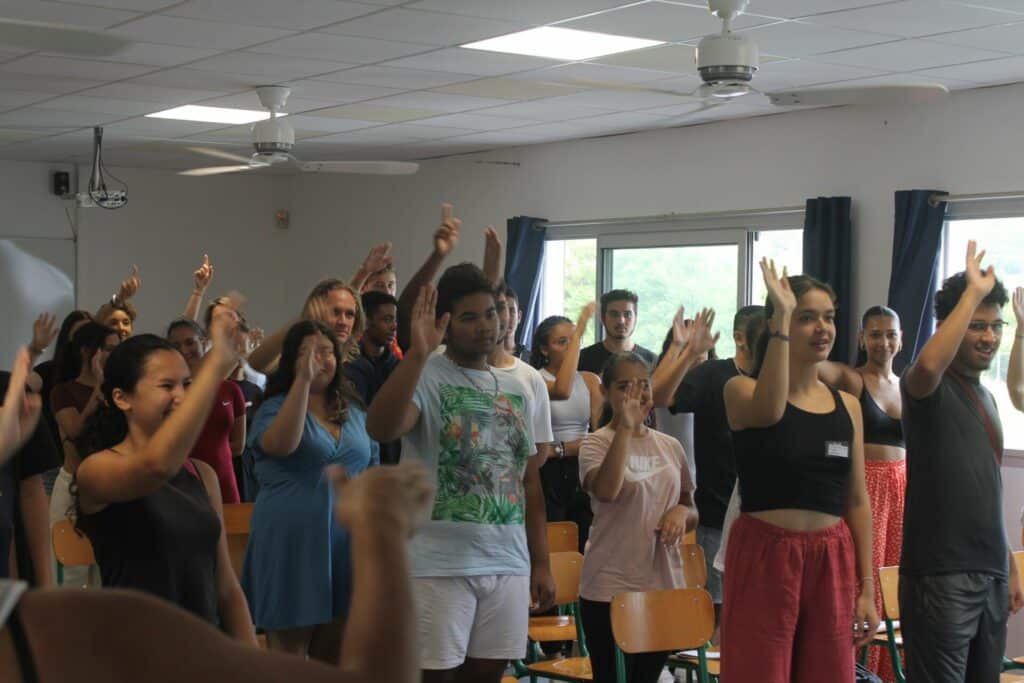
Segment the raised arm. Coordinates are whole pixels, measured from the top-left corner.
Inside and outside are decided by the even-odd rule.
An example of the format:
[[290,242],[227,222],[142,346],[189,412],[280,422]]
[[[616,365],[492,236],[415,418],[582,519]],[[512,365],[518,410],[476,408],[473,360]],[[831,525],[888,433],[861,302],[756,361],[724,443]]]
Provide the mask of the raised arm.
[[966,261],[966,288],[954,309],[938,326],[935,332],[925,345],[917,359],[905,375],[906,388],[911,397],[918,399],[924,398],[933,393],[940,383],[945,372],[954,359],[977,307],[992,290],[996,281],[995,269],[991,265],[983,270],[981,266],[985,253],[976,254],[976,242],[972,239],[968,243]]
[[588,324],[596,309],[596,302],[590,302],[582,310],[570,338],[565,357],[554,380],[545,380],[551,400],[568,400],[571,395],[574,380],[577,369],[583,336],[585,335]]
[[77,482],[81,501],[89,507],[98,508],[113,503],[138,499],[155,491],[180,470],[196,442],[206,422],[221,383],[237,364],[244,350],[245,338],[236,325],[224,319],[212,327],[214,343],[181,403],[166,419],[149,441],[132,457],[124,457],[108,451],[97,453],[83,460],[77,472]]
[[447,203],[442,205],[442,219],[441,224],[434,234],[434,245],[433,250],[421,267],[405,285],[398,299],[398,322],[397,339],[400,347],[405,351],[411,348],[410,327],[411,314],[419,293],[425,285],[432,284],[444,261],[457,245],[461,224],[461,220],[452,216],[453,206]]
[[1017,410],[1024,411],[1024,348],[1021,343],[1024,339],[1024,288],[1019,287],[1014,290],[1013,301],[1013,307],[1017,323],[1015,335],[1011,351],[1007,373],[1007,386],[1012,403]]
[[602,502],[612,502],[617,498],[623,485],[625,470],[629,455],[629,450],[635,427],[643,421],[643,413],[640,399],[642,392],[640,385],[635,380],[631,380],[625,392],[620,393],[615,413],[620,418],[608,450],[599,467],[588,472],[583,483],[583,488]]
[[836,389],[847,392],[859,398],[864,388],[863,377],[857,371],[846,364],[832,361],[825,361],[818,364],[818,379]]
[[392,263],[393,259],[391,255],[392,242],[385,242],[372,247],[355,273],[349,281],[349,284],[356,293],[361,292],[363,287],[371,275],[385,268]]
[[183,313],[183,317],[199,322],[200,312],[202,305],[204,295],[214,275],[214,269],[207,254],[204,254],[202,264],[194,273],[194,282],[192,292],[187,302]]
[[104,380],[104,371],[103,354],[96,352],[90,362],[93,374],[97,382],[86,404],[81,411],[73,406],[64,407],[53,413],[63,438],[75,440],[80,437],[88,420],[102,404],[102,395],[101,386]]
[[502,279],[503,273],[503,246],[497,232],[494,227],[489,225],[486,230],[485,237],[485,246],[483,264],[483,270],[489,281],[495,285]]
[[251,367],[259,372],[268,373],[274,369],[282,351],[284,339],[288,331],[300,319],[293,319],[268,336],[264,337],[259,345],[250,354],[247,362]]
[[316,339],[311,336],[303,340],[296,363],[295,378],[277,414],[260,438],[260,448],[266,454],[278,457],[286,457],[298,448],[304,429],[311,383],[323,367],[315,352]]
[[414,427],[420,416],[420,411],[413,401],[416,386],[428,359],[442,341],[450,319],[450,312],[436,318],[437,290],[428,283],[421,290],[412,309],[410,318],[411,346],[404,357],[377,393],[367,412],[367,431],[371,437],[380,443],[393,441],[405,435]]
[[698,364],[703,354],[709,351],[718,341],[720,334],[711,332],[715,317],[714,309],[703,309],[688,328],[685,322],[684,308],[680,307],[673,321],[673,342],[652,375],[652,393],[654,404],[660,407],[667,407],[673,404],[676,393],[687,372]]
[[30,360],[34,364],[56,337],[59,331],[56,323],[56,319],[54,315],[47,313],[43,313],[37,318],[33,324],[33,329],[32,338],[27,348],[31,357]]
[[0,464],[4,463],[13,454],[29,439],[36,428],[41,412],[41,399],[37,394],[26,394],[26,381],[31,370],[30,354],[25,348],[21,348],[16,355],[3,404],[0,408]]
[[129,277],[122,282],[116,294],[114,294],[111,300],[103,303],[94,315],[94,319],[100,322],[104,321],[115,309],[114,304],[122,304],[135,296],[141,286],[141,280],[139,276],[139,269],[137,265],[132,265]]
[[790,287],[785,269],[780,277],[773,262],[763,258],[760,265],[774,310],[765,333],[770,335],[766,353],[756,380],[744,377],[734,377],[725,386],[725,400],[729,424],[732,429],[758,428],[774,425],[782,419],[788,398],[789,384],[789,332],[791,318],[797,303],[796,298]]

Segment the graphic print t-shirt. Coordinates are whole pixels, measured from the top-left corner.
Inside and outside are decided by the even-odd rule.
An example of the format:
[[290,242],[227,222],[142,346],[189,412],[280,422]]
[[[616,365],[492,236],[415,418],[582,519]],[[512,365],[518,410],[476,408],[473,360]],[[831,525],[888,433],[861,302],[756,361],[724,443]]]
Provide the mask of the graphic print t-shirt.
[[433,354],[428,360],[412,398],[421,415],[413,429],[403,438],[402,458],[421,461],[433,475],[437,491],[430,520],[416,536],[410,546],[413,576],[432,576],[529,575],[530,566],[525,531],[525,502],[523,478],[527,461],[536,451],[529,415],[530,411],[521,383],[506,373],[479,371],[459,367],[443,354]]

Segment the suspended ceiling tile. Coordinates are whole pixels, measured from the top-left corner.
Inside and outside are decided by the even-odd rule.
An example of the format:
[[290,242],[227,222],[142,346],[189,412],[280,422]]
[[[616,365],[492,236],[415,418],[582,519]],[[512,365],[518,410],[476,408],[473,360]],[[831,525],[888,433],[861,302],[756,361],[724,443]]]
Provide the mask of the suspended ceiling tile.
[[201,89],[213,92],[230,92],[249,89],[266,83],[268,79],[259,75],[247,74],[230,74],[197,70],[186,67],[179,67],[156,72],[135,78],[124,82],[152,86],[170,87],[182,89]]
[[455,47],[388,62],[387,66],[489,76],[495,76],[545,67],[558,63],[558,61],[535,57],[497,53]]
[[[829,87],[845,87],[883,85],[932,84],[939,84],[947,86],[951,90],[979,87],[977,83],[973,83],[958,79],[941,77],[930,71],[923,71],[893,74],[888,74],[866,78],[856,79],[829,84]],[[790,111],[790,107],[783,110]]]
[[4,129],[0,128],[0,144],[6,144],[14,142],[18,142],[36,139],[48,134],[45,132],[11,129]]
[[118,118],[116,115],[97,113],[61,111],[36,107],[28,107],[0,114],[0,127],[15,128],[15,127],[42,128],[50,127],[64,129],[99,125],[107,121]]
[[509,129],[521,126],[534,125],[538,123],[537,119],[514,118],[487,114],[493,110],[484,110],[480,112],[452,114],[424,119],[416,122],[422,126],[435,126],[454,127],[477,131],[489,131]]
[[228,50],[239,49],[284,37],[292,33],[284,30],[222,22],[207,22],[163,15],[150,15],[118,27],[116,33],[124,37],[142,41],[211,49]]
[[46,100],[49,100],[55,97],[55,93],[47,93],[27,91],[22,91],[4,88],[0,88],[0,111],[28,105]]
[[851,30],[895,35],[909,38],[1004,23],[1014,20],[1004,12],[959,4],[945,0],[901,0],[901,1],[819,15],[809,20],[813,23]]
[[1024,57],[1010,57],[996,60],[951,66],[923,71],[919,73],[925,77],[947,78],[979,84],[987,85],[1018,82],[1024,81]]
[[672,72],[630,67],[622,67],[590,62],[583,62],[558,66],[516,75],[514,79],[526,79],[543,83],[560,82],[568,84],[594,82],[631,84],[646,83],[675,76]]
[[139,117],[107,125],[111,130],[119,132],[128,132],[138,134],[147,134],[156,137],[179,137],[224,127],[223,124],[185,121]]
[[449,73],[385,66],[364,66],[321,76],[317,79],[341,83],[361,84],[386,87],[404,90],[416,90],[441,86],[478,79],[479,75],[469,74]]
[[20,73],[46,77],[51,76],[69,77],[103,81],[127,79],[152,71],[154,67],[150,66],[67,58],[31,55],[0,64],[0,72],[13,73]]
[[0,16],[11,19],[54,23],[91,28],[106,28],[139,16],[137,12],[122,11],[47,0],[0,0]]
[[337,0],[289,0],[285,2],[270,2],[247,0],[191,0],[165,11],[170,15],[195,19],[228,22],[242,21],[250,25],[295,30],[308,30],[378,11],[376,7],[360,3]]
[[142,12],[150,12],[162,9],[176,4],[179,0],[61,0],[62,4],[73,4],[90,6],[94,6]]
[[887,70],[897,69],[910,71],[1003,57],[1002,53],[974,48],[942,44],[916,39],[910,39],[897,42],[825,54],[818,57],[822,62]]
[[458,112],[505,104],[506,100],[490,98],[475,97],[423,91],[405,93],[375,100],[374,104],[386,106],[394,106],[412,109],[432,110],[439,113],[448,112]]
[[392,59],[421,52],[430,48],[421,45],[347,36],[340,36],[323,33],[306,33],[266,43],[253,48],[255,52],[303,58],[328,60],[352,64],[365,64]]
[[548,0],[516,0],[512,2],[505,0],[422,0],[407,6],[416,9],[433,10],[455,14],[491,18],[525,24],[544,24],[572,18],[627,4],[624,0],[559,0],[555,2]]
[[347,105],[311,112],[314,116],[321,116],[345,118],[386,123],[410,121],[435,116],[438,112],[431,110],[422,110],[379,105],[372,102],[366,102]]
[[267,82],[302,79],[329,73],[354,66],[355,65],[317,59],[308,59],[264,54],[247,51],[240,51],[222,54],[195,62],[188,65],[190,69],[223,73],[259,75],[263,76]]
[[829,64],[810,59],[802,59],[769,64],[759,70],[755,77],[755,86],[763,91],[767,90],[790,89],[804,86],[880,75],[878,70],[852,66]]
[[386,131],[387,126],[361,129],[332,135],[316,139],[318,143],[326,143],[337,142],[345,144],[360,145],[395,144],[417,141],[419,138],[408,136],[395,135]]
[[419,122],[416,123],[401,123],[391,124],[375,129],[388,134],[397,138],[411,138],[425,140],[432,140],[449,138],[474,133],[474,129],[449,126],[429,125],[423,125]]
[[476,113],[488,116],[518,118],[539,121],[558,121],[595,116],[610,113],[610,110],[573,103],[569,104],[563,101],[555,101],[563,98],[552,98],[518,103],[489,108]]
[[[721,31],[722,22],[708,11],[707,7],[682,5],[666,2],[653,1],[611,10],[576,20],[559,24],[560,27],[663,41],[686,41]],[[734,22],[733,27],[737,29],[750,27],[775,21],[776,19],[745,13]]]
[[340,104],[378,98],[396,94],[402,91],[394,88],[341,83],[310,79],[288,82],[287,84],[292,90],[292,95],[327,101],[333,104]]
[[[1015,23],[930,36],[926,40],[941,43],[994,50],[1014,54],[1024,54],[1024,20]],[[1024,10],[1024,2],[1020,5]]]
[[598,63],[679,73],[696,74],[696,46],[686,45],[670,44],[599,58],[591,61]]
[[[255,92],[251,90],[224,97],[218,97],[202,100],[201,104],[209,106],[250,109],[259,109],[261,105]],[[294,95],[289,96],[284,112],[293,115],[310,110],[333,106],[338,103],[321,99],[299,97]]]
[[158,103],[81,95],[68,95],[49,100],[39,105],[44,108],[68,111],[102,114],[120,114],[124,118],[143,115],[160,110],[164,106]]
[[969,6],[982,7],[1020,14],[1024,14],[1024,8],[1019,0],[957,0],[960,4],[964,4]]
[[465,43],[518,31],[523,28],[523,24],[492,20],[483,18],[398,8],[392,9],[333,25],[319,30],[327,33],[357,36],[440,46],[446,46]]
[[574,93],[582,89],[566,85],[534,82],[526,80],[493,78],[441,87],[433,89],[433,92],[460,95],[518,101],[536,99]]
[[689,98],[679,96],[630,90],[617,91],[608,89],[588,91],[544,100],[548,105],[572,107],[577,106],[593,107],[607,110],[624,111],[649,108],[659,106],[668,106],[682,104]]
[[894,41],[894,37],[890,35],[845,30],[797,21],[789,21],[750,29],[742,32],[756,42],[760,50],[772,54],[787,57],[804,57],[822,53]]
[[873,5],[892,0],[756,0],[756,6],[758,13],[780,18],[800,18]]
[[32,92],[46,92],[55,94],[68,93],[103,85],[102,81],[89,79],[52,77],[42,78],[26,74],[0,72],[0,92],[7,89]]
[[78,94],[87,95],[91,97],[108,97],[122,99],[163,103],[169,106],[180,104],[185,104],[211,98],[217,94],[206,90],[194,90],[127,82],[103,85]]
[[372,122],[335,117],[308,115],[297,115],[290,117],[291,124],[298,129],[330,134],[351,131],[376,125]]
[[[97,58],[98,61],[135,64],[166,67],[175,66],[217,54],[219,50],[140,42],[134,42],[118,53]],[[56,51],[43,53],[80,59],[77,55],[62,54]]]

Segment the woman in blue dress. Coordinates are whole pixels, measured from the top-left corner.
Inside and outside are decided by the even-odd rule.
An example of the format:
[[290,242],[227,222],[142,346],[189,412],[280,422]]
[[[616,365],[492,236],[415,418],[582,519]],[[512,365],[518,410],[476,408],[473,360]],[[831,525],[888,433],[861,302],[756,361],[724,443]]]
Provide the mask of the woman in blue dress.
[[285,337],[279,367],[268,383],[267,398],[255,416],[248,442],[255,455],[255,472],[261,488],[254,507],[241,582],[251,605],[255,624],[266,632],[270,648],[338,664],[340,636],[348,609],[351,582],[349,538],[333,517],[333,490],[323,468],[329,465],[341,465],[350,477],[379,462],[378,446],[365,431],[365,409],[340,370],[344,353],[332,330],[318,321],[303,321],[292,326]]

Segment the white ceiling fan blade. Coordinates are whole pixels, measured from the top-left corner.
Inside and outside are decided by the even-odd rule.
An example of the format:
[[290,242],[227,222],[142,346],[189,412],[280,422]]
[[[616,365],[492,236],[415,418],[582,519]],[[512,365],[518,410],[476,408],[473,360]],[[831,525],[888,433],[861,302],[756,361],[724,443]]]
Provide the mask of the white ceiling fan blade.
[[778,106],[824,106],[917,103],[928,102],[947,96],[950,91],[942,84],[885,84],[869,86],[825,88],[771,93],[767,93],[772,103]]
[[107,56],[115,54],[130,45],[132,41],[108,33],[51,23],[8,19],[0,19],[0,44],[36,50],[44,50],[88,56]]
[[419,168],[419,164],[411,162],[383,161],[296,161],[295,165],[303,172],[319,173],[342,173],[376,175],[406,175],[415,174]]
[[255,166],[248,164],[243,165],[223,166],[196,168],[179,172],[178,175],[186,176],[199,177],[248,171],[262,166]]
[[250,161],[250,157],[241,156],[241,155],[211,147],[190,147],[184,148],[189,151],[225,160],[248,164]]

